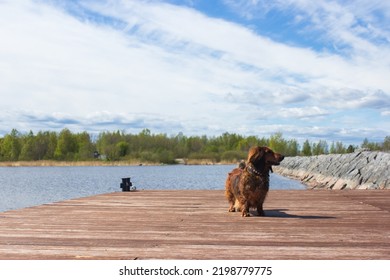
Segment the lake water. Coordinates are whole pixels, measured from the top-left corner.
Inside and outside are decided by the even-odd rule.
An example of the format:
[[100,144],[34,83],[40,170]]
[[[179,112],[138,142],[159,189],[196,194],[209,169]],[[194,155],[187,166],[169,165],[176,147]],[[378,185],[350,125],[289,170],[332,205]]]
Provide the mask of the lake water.
[[[90,166],[82,167],[0,167],[0,212],[27,207],[69,199],[120,191],[121,178],[130,177],[133,184],[138,190],[163,190],[194,189],[223,190],[227,173],[236,166],[230,165],[170,165],[166,166],[104,166],[94,167]],[[285,178],[276,174],[271,174],[270,189],[306,189],[299,181]]]

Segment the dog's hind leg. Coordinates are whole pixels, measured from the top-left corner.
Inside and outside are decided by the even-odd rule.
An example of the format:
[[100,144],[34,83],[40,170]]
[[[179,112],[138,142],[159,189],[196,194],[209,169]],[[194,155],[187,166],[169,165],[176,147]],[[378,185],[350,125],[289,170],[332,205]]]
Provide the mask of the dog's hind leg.
[[228,210],[228,212],[235,212],[236,210],[235,206],[233,205],[235,204],[230,202],[230,206]]
[[229,203],[229,207],[228,212],[235,212],[235,200],[236,200],[233,193],[231,191],[227,190],[226,193],[226,197]]

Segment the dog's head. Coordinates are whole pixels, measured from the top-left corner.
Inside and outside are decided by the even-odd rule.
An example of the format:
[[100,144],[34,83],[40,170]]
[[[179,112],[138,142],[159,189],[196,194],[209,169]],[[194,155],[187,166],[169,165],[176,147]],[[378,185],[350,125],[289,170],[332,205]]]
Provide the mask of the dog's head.
[[284,156],[278,153],[273,152],[270,148],[266,147],[261,147],[257,146],[251,148],[248,153],[248,157],[247,162],[252,164],[257,170],[261,170],[265,168],[266,168],[267,171],[270,170],[272,171],[272,165],[279,165],[280,163],[284,158]]

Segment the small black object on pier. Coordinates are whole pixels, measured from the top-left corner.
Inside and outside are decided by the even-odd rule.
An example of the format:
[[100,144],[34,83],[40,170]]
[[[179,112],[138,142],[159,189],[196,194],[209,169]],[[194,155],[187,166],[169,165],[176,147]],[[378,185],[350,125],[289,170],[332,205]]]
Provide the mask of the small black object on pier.
[[127,178],[122,178],[122,183],[120,184],[120,188],[121,187],[123,192],[134,191],[136,190],[136,188],[132,186],[132,182],[130,180],[131,178],[129,177]]

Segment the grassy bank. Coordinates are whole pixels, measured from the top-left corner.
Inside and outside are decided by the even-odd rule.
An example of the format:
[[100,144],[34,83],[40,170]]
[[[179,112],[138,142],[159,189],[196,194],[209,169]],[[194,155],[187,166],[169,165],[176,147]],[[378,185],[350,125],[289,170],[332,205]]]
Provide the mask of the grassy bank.
[[[31,167],[54,166],[141,166],[157,166],[163,164],[156,162],[141,162],[136,160],[116,161],[65,161],[43,160],[38,161],[8,161],[0,162],[0,167]],[[205,159],[193,159],[187,160],[185,162],[186,165],[213,165],[217,164],[220,165],[235,164],[238,162],[227,161],[223,161],[216,163],[212,161]]]

